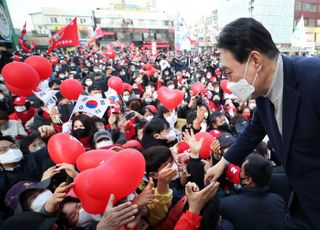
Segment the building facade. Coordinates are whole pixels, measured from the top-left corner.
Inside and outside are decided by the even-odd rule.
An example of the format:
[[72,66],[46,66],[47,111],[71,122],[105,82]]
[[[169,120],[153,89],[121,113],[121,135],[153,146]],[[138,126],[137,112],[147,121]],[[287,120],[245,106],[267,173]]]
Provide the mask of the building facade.
[[313,46],[316,50],[320,51],[320,1],[318,0],[295,0],[294,19],[294,25],[295,27],[303,14],[304,19],[304,23],[306,32],[306,41],[308,45]]
[[94,26],[93,12],[88,10],[89,11],[81,11],[69,9],[54,8],[48,7],[42,7],[40,11],[30,14],[34,29],[33,34],[33,39],[38,45],[43,46],[47,45],[51,36],[66,25],[71,22],[74,17],[77,17],[77,24],[79,35],[79,40],[84,43],[93,36]]
[[294,0],[227,0],[220,0],[218,6],[218,23],[219,29],[222,29],[225,25],[234,20],[241,17],[252,17],[259,21],[268,29],[271,34],[273,39],[279,48],[286,48],[290,47],[292,34],[293,30],[294,6]]

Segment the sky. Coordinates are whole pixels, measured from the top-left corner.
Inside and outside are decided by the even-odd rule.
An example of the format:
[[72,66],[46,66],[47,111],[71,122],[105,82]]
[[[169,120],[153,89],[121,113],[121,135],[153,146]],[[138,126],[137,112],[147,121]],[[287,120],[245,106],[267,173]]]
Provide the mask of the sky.
[[[6,0],[10,11],[12,21],[15,28],[21,28],[26,20],[27,22],[27,30],[32,30],[32,24],[30,16],[27,14],[39,11],[40,7],[76,8],[76,9],[83,10],[93,9],[99,6],[108,5],[108,0]],[[157,0],[157,8],[165,11],[171,13],[175,13],[179,11],[186,21],[186,22],[190,24],[198,19],[203,15],[209,14],[214,8],[214,0]],[[88,7],[88,2],[91,4]]]

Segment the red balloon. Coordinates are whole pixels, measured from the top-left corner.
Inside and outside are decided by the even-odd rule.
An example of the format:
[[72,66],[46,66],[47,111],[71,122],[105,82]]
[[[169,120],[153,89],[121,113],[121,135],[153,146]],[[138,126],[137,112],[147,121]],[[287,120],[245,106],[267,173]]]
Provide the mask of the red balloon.
[[118,94],[119,95],[123,92],[124,88],[122,79],[119,77],[113,77],[115,76],[111,77],[108,81],[108,87],[109,87],[115,90]]
[[74,186],[73,188],[75,193],[80,200],[83,208],[89,213],[92,214],[100,214],[104,213],[106,206],[108,202],[109,198],[108,194],[107,193],[104,199],[105,200],[98,200],[93,198],[88,195],[87,191],[90,189],[89,184],[90,179],[94,176],[94,171],[92,170],[87,170],[83,172],[82,172],[75,178],[74,182]]
[[154,75],[156,73],[157,69],[152,67],[150,70],[151,75]]
[[152,69],[152,65],[150,64],[147,64],[143,65],[142,69],[143,67],[143,70],[151,70]]
[[197,82],[193,84],[191,88],[193,96],[195,96],[199,94],[200,93],[204,94],[205,96],[207,93],[205,86],[200,82]]
[[22,89],[16,88],[8,84],[6,84],[7,89],[12,93],[19,96],[32,96],[33,94],[32,90],[24,89]]
[[54,65],[58,64],[58,60],[59,62],[58,57],[54,56],[53,56],[50,58],[50,62]]
[[13,61],[15,61],[19,62],[20,61],[20,57],[16,55],[12,57]]
[[80,142],[74,137],[66,133],[57,133],[59,134],[54,134],[49,140],[48,145],[48,149],[49,155],[53,162],[57,164],[62,163],[76,164],[76,160],[81,154],[85,152],[85,149],[81,142]]
[[123,83],[123,91],[127,91],[131,92],[133,88],[130,84],[126,83]]
[[104,150],[94,150],[88,151],[82,154],[77,158],[76,162],[77,168],[81,171],[83,171],[88,169],[95,168],[102,163],[110,158],[116,152],[109,150]]
[[113,50],[109,50],[105,52],[106,56],[110,58],[110,59],[114,59],[116,55],[115,51]]
[[220,82],[220,86],[223,91],[228,94],[232,94],[232,90],[231,92],[227,87],[229,82],[229,80],[223,80]]
[[[116,199],[121,199],[127,196],[136,190],[136,189],[140,184],[144,176],[145,170],[145,160],[143,156],[139,151],[132,149],[128,148],[120,151],[115,154],[101,165],[95,168],[97,175],[90,180],[88,194],[95,199],[104,199],[107,194],[114,194]],[[104,177],[100,175],[108,175],[108,177]]]
[[161,87],[158,91],[158,98],[165,108],[172,110],[176,108],[182,101],[184,96],[182,91],[176,89],[172,90],[166,87]]
[[24,62],[32,66],[38,73],[40,80],[44,80],[48,79],[51,75],[52,71],[52,67],[49,61],[43,57],[41,56],[29,56]]
[[64,97],[69,100],[77,100],[79,96],[80,96],[83,91],[83,87],[79,81],[74,79],[67,79],[62,82],[60,86],[60,91],[63,97]]
[[28,90],[32,90],[36,89],[39,84],[40,80],[39,76],[37,72],[31,65],[21,62],[12,62],[5,65],[2,70],[2,74],[4,79],[6,83],[15,88]]
[[211,155],[211,149],[210,147],[214,139],[214,138],[210,133],[206,132],[200,132],[196,134],[195,135],[195,136],[198,142],[202,137],[204,139],[203,144],[201,148],[199,153],[200,157],[204,158],[205,159],[210,157]]

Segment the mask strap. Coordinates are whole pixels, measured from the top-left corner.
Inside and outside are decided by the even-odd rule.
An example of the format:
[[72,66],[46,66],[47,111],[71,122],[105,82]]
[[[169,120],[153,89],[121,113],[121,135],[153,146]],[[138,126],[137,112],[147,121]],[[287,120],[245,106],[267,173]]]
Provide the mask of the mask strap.
[[250,57],[252,56],[249,56],[246,64],[244,75],[244,79],[246,79],[247,75],[248,63],[249,65]]
[[254,86],[258,75],[258,73],[256,73],[252,86]]

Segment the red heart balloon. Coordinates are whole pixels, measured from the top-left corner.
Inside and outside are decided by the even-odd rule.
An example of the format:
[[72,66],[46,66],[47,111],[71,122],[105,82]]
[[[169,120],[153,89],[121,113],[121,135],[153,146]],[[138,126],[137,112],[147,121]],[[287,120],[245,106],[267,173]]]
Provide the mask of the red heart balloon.
[[13,62],[6,64],[3,68],[1,73],[6,83],[7,84],[15,88],[27,90],[31,91],[36,89],[39,84],[40,80],[39,76],[37,72],[31,65],[21,62]]
[[152,65],[150,64],[147,64],[143,65],[142,69],[143,67],[143,70],[151,70],[152,69]]
[[74,186],[73,188],[75,193],[80,200],[83,208],[89,213],[92,214],[100,214],[104,213],[107,204],[109,199],[110,195],[106,194],[105,198],[102,200],[98,200],[93,198],[88,195],[87,191],[90,189],[89,184],[91,178],[97,175],[94,175],[94,171],[92,170],[87,170],[83,172],[82,172],[75,178],[74,182]]
[[114,59],[116,55],[115,51],[114,50],[110,50],[105,52],[106,56],[110,58],[110,59]]
[[57,133],[59,134],[54,134],[49,140],[48,145],[48,149],[49,155],[53,162],[57,164],[63,163],[76,164],[76,160],[81,154],[85,152],[85,149],[81,142],[80,142],[74,137],[66,133]]
[[32,96],[33,94],[32,90],[24,89],[22,89],[16,88],[8,84],[6,84],[7,89],[12,93],[19,96]]
[[126,83],[123,83],[123,91],[127,91],[131,92],[133,88],[130,84]]
[[24,62],[32,66],[38,73],[40,80],[44,80],[48,79],[51,75],[52,71],[52,67],[49,61],[43,57],[41,56],[29,56]]
[[207,93],[205,86],[200,82],[197,82],[193,84],[191,88],[192,92],[192,95],[195,96],[199,94],[200,93],[204,94],[205,96]]
[[88,169],[95,168],[102,163],[112,157],[115,152],[110,150],[106,150],[100,149],[102,150],[94,150],[88,151],[82,154],[77,158],[76,162],[77,168],[81,171],[87,170]]
[[62,82],[60,86],[60,91],[63,97],[64,97],[69,100],[77,100],[80,95],[81,95],[83,91],[83,87],[79,81],[74,79],[67,79]]
[[[121,199],[127,196],[136,190],[136,189],[140,184],[144,176],[145,170],[145,161],[143,155],[139,151],[132,149],[125,149],[120,151],[115,154],[101,165],[95,168],[97,175],[108,175],[109,180],[105,177],[99,176],[93,177],[89,184],[90,188],[92,188],[87,192],[92,198],[97,199],[103,199],[106,195],[111,193],[114,194],[116,199]],[[99,189],[92,189],[94,187]]]
[[158,98],[165,108],[172,110],[176,108],[182,101],[184,96],[182,91],[176,89],[172,90],[166,87],[161,87],[158,91]]
[[111,77],[108,81],[108,87],[109,87],[115,90],[118,94],[119,95],[123,92],[124,88],[122,79],[119,77],[113,77],[115,76]]
[[54,65],[58,64],[58,60],[59,62],[58,57],[54,56],[53,56],[50,58],[50,62]]
[[220,86],[223,91],[228,94],[232,94],[232,91],[229,90],[228,87],[229,80],[223,80],[220,82]]
[[204,158],[205,159],[209,158],[211,155],[211,148],[210,148],[214,138],[210,133],[206,132],[200,132],[196,134],[195,135],[197,141],[198,141],[202,138],[204,138],[203,144],[201,148],[199,153],[200,157]]
[[136,140],[130,140],[128,141],[124,144],[121,146],[125,148],[135,147],[139,149],[143,149],[143,148],[140,142]]

